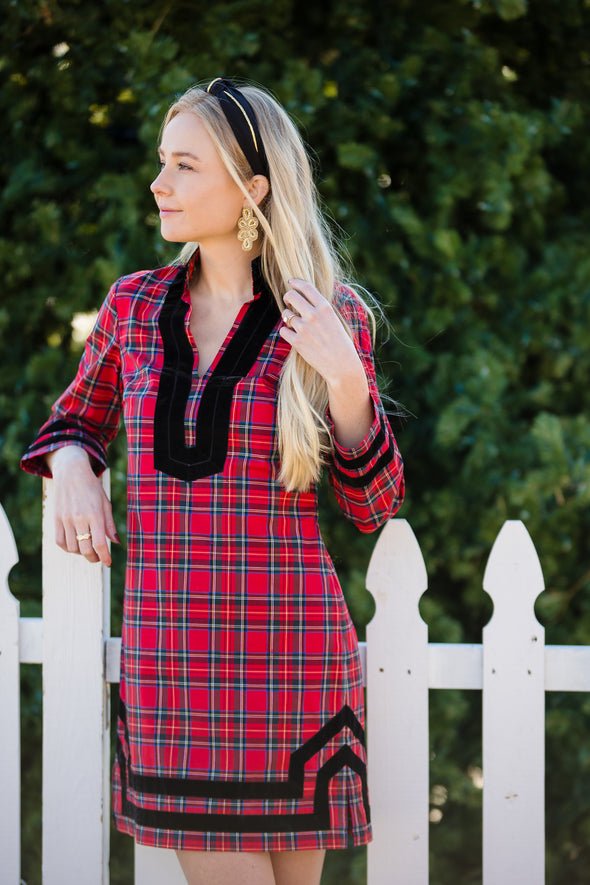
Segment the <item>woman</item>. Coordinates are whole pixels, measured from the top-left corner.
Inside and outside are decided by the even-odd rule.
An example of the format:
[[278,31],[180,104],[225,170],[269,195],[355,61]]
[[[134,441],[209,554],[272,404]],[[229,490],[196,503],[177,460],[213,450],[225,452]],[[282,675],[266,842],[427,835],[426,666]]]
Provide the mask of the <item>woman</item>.
[[370,841],[361,667],[355,633],[316,521],[316,483],[324,463],[343,512],[363,531],[374,531],[398,509],[403,496],[402,464],[376,388],[367,310],[355,292],[345,285],[318,206],[305,149],[285,111],[265,91],[216,79],[206,88],[192,87],[167,113],[159,148],[160,171],[151,188],[159,209],[163,238],[186,244],[178,264],[125,277],[115,283],[100,311],[77,374],[23,459],[25,469],[55,478],[57,542],[63,549],[110,565],[108,540],[119,541],[109,504],[98,478],[122,410],[128,435],[128,562],[125,586],[117,757],[114,768],[114,811],[117,827],[143,843],[176,850],[188,883],[319,884],[325,850]]

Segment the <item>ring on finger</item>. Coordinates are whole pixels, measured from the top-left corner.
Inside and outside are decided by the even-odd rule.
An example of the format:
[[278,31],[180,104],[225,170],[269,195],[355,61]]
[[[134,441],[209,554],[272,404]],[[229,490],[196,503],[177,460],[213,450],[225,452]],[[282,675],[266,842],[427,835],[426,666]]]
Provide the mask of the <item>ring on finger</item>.
[[92,532],[87,532],[85,533],[76,535],[76,540],[79,542],[85,540],[90,540],[92,536]]
[[285,318],[283,320],[286,326],[291,330],[293,330],[292,323],[293,319],[295,318],[296,314],[292,312],[290,312],[288,316]]

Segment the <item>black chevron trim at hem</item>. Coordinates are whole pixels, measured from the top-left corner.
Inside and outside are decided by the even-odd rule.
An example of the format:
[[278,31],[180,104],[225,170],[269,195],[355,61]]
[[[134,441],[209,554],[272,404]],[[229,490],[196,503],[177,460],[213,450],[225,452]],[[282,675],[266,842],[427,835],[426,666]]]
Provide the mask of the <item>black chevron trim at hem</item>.
[[[365,745],[364,731],[353,711],[348,705],[344,705],[316,734],[295,751],[291,753],[287,780],[239,781],[228,781],[154,776],[138,774],[129,769],[127,773],[127,782],[134,791],[161,795],[200,798],[249,799],[295,799],[303,796],[304,767],[324,746],[344,728],[348,727],[363,746]],[[119,717],[124,726],[127,743],[129,742],[125,707],[121,701],[119,707]],[[119,746],[119,753],[123,752]]]
[[[235,832],[296,832],[325,830],[330,828],[329,785],[332,778],[345,767],[352,769],[361,779],[363,800],[367,822],[370,822],[366,766],[348,744],[340,748],[319,770],[316,777],[313,813],[295,814],[235,814],[172,812],[143,808],[132,802],[127,795],[127,788],[160,796],[172,796],[253,800],[299,799],[303,796],[304,765],[347,725],[364,746],[364,731],[351,708],[346,705],[310,739],[291,755],[288,781],[210,781],[202,779],[172,778],[139,775],[129,771],[122,744],[118,743],[117,757],[120,773],[123,815],[141,826],[186,831]],[[120,715],[127,733],[124,705],[120,704]]]

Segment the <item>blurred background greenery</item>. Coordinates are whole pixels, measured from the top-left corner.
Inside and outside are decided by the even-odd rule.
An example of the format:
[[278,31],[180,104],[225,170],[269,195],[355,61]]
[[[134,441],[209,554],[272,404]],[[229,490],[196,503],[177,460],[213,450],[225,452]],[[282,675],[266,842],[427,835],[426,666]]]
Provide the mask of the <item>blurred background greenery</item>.
[[[162,117],[172,98],[193,82],[221,75],[255,80],[271,89],[294,116],[314,154],[320,191],[335,224],[342,228],[358,277],[381,301],[394,330],[382,333],[378,353],[383,389],[407,409],[407,419],[392,419],[406,463],[408,496],[401,514],[411,522],[425,556],[431,586],[420,607],[434,641],[478,641],[492,608],[481,587],[484,564],[504,519],[523,519],[540,554],[547,589],[536,605],[550,644],[590,642],[590,456],[590,248],[590,149],[587,124],[590,94],[590,0],[325,0],[320,5],[282,0],[155,0],[59,0],[3,0],[0,96],[2,126],[0,244],[3,292],[0,298],[0,499],[15,531],[21,561],[10,577],[24,616],[40,616],[40,481],[19,471],[19,457],[76,369],[82,345],[85,314],[95,311],[115,277],[167,262],[175,250],[161,240],[148,184],[156,171],[155,145]],[[470,692],[432,692],[431,723],[432,788],[431,885],[467,885],[481,881],[481,768],[480,697]],[[564,694],[547,698],[547,883],[581,885],[590,878],[590,698]],[[40,885],[40,668],[23,667],[23,878],[30,885]],[[327,488],[322,497],[322,524],[361,637],[373,610],[363,579],[374,541],[346,524]],[[325,869],[325,885],[363,882],[364,853],[333,853]],[[125,441],[122,433],[111,450],[113,495],[119,530],[124,533]],[[112,834],[112,885],[130,885],[131,839]],[[113,633],[119,630],[124,561],[117,550],[113,572]]]

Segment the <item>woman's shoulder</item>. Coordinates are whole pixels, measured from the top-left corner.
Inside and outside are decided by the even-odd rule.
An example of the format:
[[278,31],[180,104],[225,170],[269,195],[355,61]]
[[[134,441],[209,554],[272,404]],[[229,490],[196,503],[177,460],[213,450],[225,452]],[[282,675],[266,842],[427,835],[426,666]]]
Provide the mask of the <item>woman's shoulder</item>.
[[137,271],[123,276],[116,280],[112,288],[117,295],[135,296],[140,295],[148,296],[152,294],[161,295],[169,286],[183,268],[181,265],[173,264],[153,269]]

